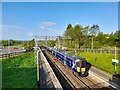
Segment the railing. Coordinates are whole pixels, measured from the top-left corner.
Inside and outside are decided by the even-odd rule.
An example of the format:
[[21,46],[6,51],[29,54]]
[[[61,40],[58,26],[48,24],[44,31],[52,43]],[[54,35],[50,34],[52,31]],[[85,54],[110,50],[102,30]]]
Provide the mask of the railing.
[[[111,54],[115,54],[115,50],[113,49],[92,49],[94,50],[90,49],[82,49],[78,50],[72,49],[65,49],[62,51],[66,50],[64,51],[68,51],[81,52],[88,52],[101,53]],[[116,53],[119,54],[120,54],[120,49],[116,49]]]
[[1,53],[0,58],[8,58],[19,55],[19,54],[26,53],[24,52],[13,52],[11,53],[2,54]]
[[[111,54],[115,54],[115,50],[114,49],[110,50],[100,49],[93,49],[95,50],[87,49],[81,49],[78,51],[85,52],[89,52],[102,53]],[[116,52],[118,54],[120,54],[120,49],[117,49]]]

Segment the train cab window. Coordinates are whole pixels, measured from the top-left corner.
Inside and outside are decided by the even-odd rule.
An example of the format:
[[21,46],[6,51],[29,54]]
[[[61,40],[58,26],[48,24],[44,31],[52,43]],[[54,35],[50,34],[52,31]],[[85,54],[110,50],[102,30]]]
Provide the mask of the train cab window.
[[76,62],[76,66],[79,66],[79,63],[81,62]]
[[81,61],[81,67],[86,67],[86,62],[85,61]]
[[79,67],[80,65],[80,60],[78,58],[76,61],[76,67]]

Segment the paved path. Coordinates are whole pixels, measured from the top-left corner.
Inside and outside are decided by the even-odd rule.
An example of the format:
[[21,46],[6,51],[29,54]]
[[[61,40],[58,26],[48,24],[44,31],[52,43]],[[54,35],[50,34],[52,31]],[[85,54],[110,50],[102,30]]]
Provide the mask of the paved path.
[[[91,67],[90,70],[90,75],[94,76],[93,77],[93,79],[95,79],[97,81],[102,81],[100,82],[109,86],[109,87],[116,88],[116,90],[120,89],[120,85],[119,87],[118,83],[115,83],[113,79],[113,76],[108,74],[108,73],[105,72],[94,67]],[[117,81],[116,82],[120,82],[117,78]]]
[[96,74],[94,75],[100,75],[98,76],[105,80],[113,79],[112,78],[112,76],[103,71],[98,69],[94,67],[91,67],[90,70],[92,72]]

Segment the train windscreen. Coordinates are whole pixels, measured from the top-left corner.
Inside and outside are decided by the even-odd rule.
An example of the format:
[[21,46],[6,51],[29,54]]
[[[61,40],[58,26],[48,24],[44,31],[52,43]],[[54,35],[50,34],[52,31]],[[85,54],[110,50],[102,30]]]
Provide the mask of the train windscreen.
[[85,61],[81,61],[81,68],[84,67],[86,67],[86,62]]

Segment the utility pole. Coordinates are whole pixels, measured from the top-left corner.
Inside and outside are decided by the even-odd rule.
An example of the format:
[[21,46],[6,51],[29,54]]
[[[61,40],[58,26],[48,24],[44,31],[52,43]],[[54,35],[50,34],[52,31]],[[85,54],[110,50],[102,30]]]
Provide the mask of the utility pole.
[[36,54],[37,50],[37,36],[35,36],[34,41],[35,45],[34,43],[35,47],[34,45],[35,49],[34,47],[35,51]]
[[47,45],[47,35],[46,37],[46,47]]
[[60,36],[58,36],[58,51],[60,48]]
[[93,36],[92,38],[92,51],[93,49]]
[[[114,75],[116,75],[116,67],[117,63],[115,63],[114,68]],[[115,61],[116,59],[116,46],[115,48]]]

